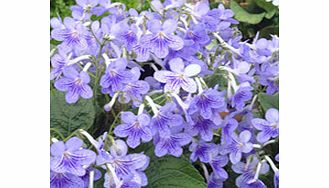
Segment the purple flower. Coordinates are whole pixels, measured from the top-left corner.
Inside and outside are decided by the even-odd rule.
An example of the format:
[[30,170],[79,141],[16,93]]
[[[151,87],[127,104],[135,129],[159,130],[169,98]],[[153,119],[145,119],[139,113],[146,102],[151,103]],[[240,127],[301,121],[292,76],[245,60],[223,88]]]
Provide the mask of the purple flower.
[[182,124],[183,123],[183,119],[181,115],[177,114],[174,114],[173,112],[176,108],[176,104],[174,103],[166,103],[165,105],[161,107],[158,113],[154,115],[151,121],[152,134],[155,135],[157,132],[160,136],[161,137],[165,137],[170,135],[170,127],[173,126],[178,126]]
[[148,60],[150,57],[150,48],[147,44],[140,42],[138,43],[140,44],[135,45],[133,48],[133,49],[137,56],[136,59],[136,61],[140,62],[144,62]]
[[135,24],[133,24],[129,26],[126,21],[121,21],[123,22],[118,23],[118,27],[120,27],[120,29],[118,33],[116,35],[117,39],[122,42],[129,52],[130,51],[131,51],[136,44],[137,46],[138,40],[137,34],[139,29]]
[[139,80],[140,75],[140,71],[138,67],[135,67],[131,69],[130,72],[131,77],[130,77],[128,82],[125,83],[120,89],[119,102],[125,104],[131,101],[133,101],[134,106],[139,106],[142,102],[142,96],[146,94],[149,90],[150,88],[149,84],[145,81],[141,80]]
[[187,31],[185,35],[185,39],[192,40],[195,44],[204,45],[209,42],[210,39],[205,29],[203,28],[205,28],[204,24],[196,24],[198,25],[194,25],[188,30]]
[[122,58],[110,63],[107,68],[105,74],[101,77],[100,84],[101,85],[103,89],[102,90],[103,93],[115,92],[119,90],[120,89],[122,84],[129,82],[129,81],[133,75],[132,75],[130,71],[126,70],[127,62],[125,59]]
[[52,69],[50,75],[50,79],[53,80],[55,79],[56,80],[60,78],[62,74],[64,69],[68,64],[70,59],[69,58],[66,54],[66,53],[61,50],[59,50],[59,53],[54,55],[51,59],[51,63]]
[[97,157],[97,165],[102,165],[104,164],[109,165],[108,167],[112,168],[115,173],[110,176],[107,174],[104,175],[105,180],[104,185],[106,187],[116,187],[114,179],[116,178],[119,182],[119,179],[123,181],[121,187],[124,187],[128,185],[133,185],[136,187],[144,186],[147,185],[147,177],[143,171],[146,169],[149,164],[149,157],[141,153],[139,154],[128,154],[128,148],[125,142],[121,140],[115,140],[109,148],[109,152],[105,150],[104,145],[104,140],[107,139],[103,136],[99,141],[98,145],[98,153],[101,153]]
[[228,178],[228,174],[227,173],[223,167],[225,167],[227,165],[228,161],[228,157],[225,155],[215,155],[209,163],[210,164],[212,168],[214,173],[219,176],[223,179],[224,179],[224,180]]
[[84,186],[85,184],[84,188],[88,188],[89,183],[90,173],[92,171],[94,171],[94,181],[95,181],[99,180],[102,176],[101,171],[99,171],[99,170],[95,168],[90,167],[86,169],[86,174],[80,178],[84,181]]
[[191,78],[191,77],[195,76],[200,73],[201,69],[201,67],[197,64],[191,64],[185,67],[184,62],[179,58],[173,58],[169,63],[169,64],[171,71],[163,70],[158,71],[154,73],[154,78],[160,82],[162,83],[166,83],[164,87],[164,91],[166,92],[171,91],[177,93],[179,93],[180,88],[181,88],[187,92],[191,93],[195,93],[197,88],[195,81]]
[[189,147],[189,151],[191,151],[190,159],[193,163],[194,162],[199,158],[200,161],[204,163],[208,163],[212,160],[212,156],[218,154],[218,147],[216,144],[212,143],[206,143],[203,141],[198,142],[200,143],[192,142],[192,143]]
[[209,177],[207,184],[208,184],[207,187],[208,188],[222,188],[223,186],[223,182],[226,180],[224,179],[218,175],[216,173],[212,172]]
[[149,127],[150,122],[150,118],[149,116],[145,114],[135,115],[131,112],[122,112],[121,115],[122,124],[118,125],[114,130],[115,135],[119,137],[128,137],[127,142],[128,146],[132,148],[136,148],[140,143],[140,139],[144,142],[148,142],[152,139],[152,135],[151,131]]
[[[256,156],[252,155],[246,160],[248,161],[247,163],[239,162],[233,165],[232,166],[233,171],[236,173],[241,174],[236,180],[236,185],[239,187],[243,184],[247,183],[253,180],[255,176],[257,165],[259,161]],[[265,174],[269,171],[269,167],[267,163],[263,163],[260,169],[260,174]]]
[[251,133],[247,130],[240,132],[239,138],[236,134],[233,134],[232,137],[232,142],[223,146],[221,153],[222,154],[224,155],[229,153],[229,157],[231,162],[234,164],[238,163],[241,159],[242,157],[242,153],[249,153],[253,148],[253,146],[251,142],[249,142],[249,141],[251,137]]
[[124,177],[122,178],[136,174],[138,170],[143,169],[143,170],[148,166],[149,162],[149,157],[143,154],[128,154],[130,155],[126,155],[113,157],[113,159],[108,162],[114,169],[118,177]]
[[154,19],[148,23],[148,28],[151,32],[153,34],[150,34],[144,35],[141,39],[140,43],[144,43],[148,45],[153,53],[159,58],[164,58],[168,55],[169,51],[169,48],[174,50],[178,50],[182,49],[184,45],[184,41],[179,37],[174,35],[173,33],[174,33],[177,27],[177,23],[175,20],[169,19],[165,21],[162,26],[159,20]]
[[58,41],[63,41],[61,45],[62,45],[71,49],[75,48],[80,49],[86,49],[88,45],[87,44],[87,37],[89,34],[87,28],[80,23],[75,21],[74,19],[67,17],[64,20],[64,27],[57,27],[52,30],[51,34],[52,38],[53,38]]
[[218,92],[216,89],[207,89],[202,93],[194,97],[190,105],[190,112],[193,113],[197,111],[198,110],[200,111],[200,115],[205,119],[210,119],[213,115],[218,116],[218,113],[213,113],[213,110],[223,109],[226,105],[223,93]]
[[91,87],[87,84],[90,82],[90,78],[87,72],[81,71],[79,74],[73,67],[69,67],[63,70],[64,77],[63,77],[56,81],[54,85],[57,90],[61,91],[66,92],[65,98],[68,104],[69,103],[75,103],[78,101],[79,97],[80,96],[85,99],[90,99],[93,95],[93,93]]
[[180,157],[182,155],[183,151],[182,146],[186,145],[191,142],[192,137],[189,135],[185,133],[176,133],[178,134],[174,134],[163,137],[160,137],[159,141],[156,143],[155,150],[155,155],[159,157],[161,157],[167,154],[169,154],[176,157]]
[[73,17],[79,20],[85,19],[89,19],[92,13],[93,14],[98,13],[98,7],[95,7],[98,5],[99,1],[100,0],[76,0],[77,5],[71,6],[72,14]]
[[249,182],[243,182],[240,187],[241,188],[267,188],[267,187],[263,182],[258,179],[257,180]]
[[252,99],[252,92],[253,88],[249,86],[245,86],[242,84],[241,84],[235,93],[232,97],[231,99],[231,103],[232,107],[234,107],[238,110],[242,110],[245,105],[245,102],[251,99]]
[[279,133],[279,111],[273,108],[269,108],[271,109],[268,109],[265,115],[266,120],[258,118],[253,119],[252,122],[253,125],[256,129],[262,131],[258,133],[257,137],[257,141],[260,141],[258,142],[263,143],[267,141],[271,138],[275,138],[278,137]]
[[233,135],[235,130],[238,126],[238,122],[233,118],[228,118],[223,125],[222,132],[221,141],[224,145],[225,144],[231,143]]
[[201,115],[195,114],[192,115],[192,121],[188,126],[187,130],[192,136],[199,135],[200,135],[201,139],[202,139],[205,141],[211,141],[213,137],[213,130],[219,127],[214,124],[210,119],[204,119]]
[[82,188],[86,186],[83,180],[79,177],[75,175],[68,173],[59,173],[52,171],[50,171],[50,188]]
[[92,164],[95,160],[96,159],[96,155],[93,151],[86,149],[82,149],[83,141],[76,137],[73,137],[68,140],[65,144],[61,141],[56,142],[51,145],[51,160],[50,167],[51,165],[51,170],[58,173],[70,173],[78,176],[82,176],[85,175],[86,171],[83,167],[85,165],[89,166],[88,165]]

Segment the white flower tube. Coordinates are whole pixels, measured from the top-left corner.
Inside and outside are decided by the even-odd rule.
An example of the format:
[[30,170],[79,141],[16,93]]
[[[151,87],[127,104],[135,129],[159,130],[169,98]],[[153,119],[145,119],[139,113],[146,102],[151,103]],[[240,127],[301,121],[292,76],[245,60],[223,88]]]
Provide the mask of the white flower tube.
[[159,111],[156,106],[156,105],[152,99],[152,98],[147,95],[145,97],[146,102],[147,101],[151,108],[154,114],[155,117],[159,112]]
[[89,55],[84,55],[80,56],[76,58],[69,61],[68,65],[72,65],[78,63],[78,62],[84,60],[89,59],[92,57]]

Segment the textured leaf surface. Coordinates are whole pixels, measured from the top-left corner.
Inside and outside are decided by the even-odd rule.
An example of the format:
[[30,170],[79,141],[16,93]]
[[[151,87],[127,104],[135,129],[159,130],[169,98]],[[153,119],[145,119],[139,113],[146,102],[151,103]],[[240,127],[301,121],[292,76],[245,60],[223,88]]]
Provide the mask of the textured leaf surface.
[[75,104],[67,104],[65,100],[64,93],[52,89],[51,95],[50,120],[50,126],[56,129],[60,132],[66,137],[74,131],[78,129],[87,129],[93,124],[95,116],[95,110],[93,105],[92,100],[79,99],[79,101]]
[[236,2],[234,0],[230,2],[230,7],[235,14],[234,16],[238,21],[247,23],[252,24],[256,24],[260,23],[263,19],[266,13],[264,11],[263,13],[253,14],[248,12],[244,9]]
[[273,95],[268,95],[264,93],[259,93],[258,96],[258,100],[260,104],[264,111],[266,111],[270,108],[274,108],[279,109],[279,94],[277,93]]
[[[159,158],[154,155],[154,147],[145,147],[145,146],[140,150],[146,152],[144,153],[150,157],[150,162],[149,166],[145,171],[148,178],[148,183],[147,188],[205,188],[206,186],[205,180],[189,161],[186,157],[182,156],[179,158],[168,156],[163,157]],[[149,146],[149,144],[145,145]]]
[[262,8],[266,11],[265,18],[269,19],[273,17],[277,11],[278,9],[277,7],[272,4],[272,2],[267,2],[264,0],[257,0],[255,1],[258,6]]

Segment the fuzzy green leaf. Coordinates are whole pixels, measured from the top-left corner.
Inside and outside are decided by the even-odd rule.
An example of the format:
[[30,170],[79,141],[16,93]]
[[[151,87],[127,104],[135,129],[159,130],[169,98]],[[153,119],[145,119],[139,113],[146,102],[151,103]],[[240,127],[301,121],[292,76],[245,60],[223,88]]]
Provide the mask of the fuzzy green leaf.
[[189,161],[186,157],[183,156],[179,158],[168,156],[163,157],[159,158],[154,155],[154,147],[149,144],[145,144],[137,149],[136,151],[144,151],[145,154],[150,157],[150,163],[148,167],[145,172],[148,178],[148,183],[147,188],[206,188],[206,184],[204,178],[200,174]]
[[52,89],[51,95],[50,117],[50,127],[56,129],[66,137],[74,131],[78,129],[87,129],[93,124],[95,116],[95,111],[92,100],[80,99],[77,103],[73,104],[67,104],[65,100],[64,93]]
[[237,2],[233,1],[231,1],[230,5],[230,9],[235,13],[234,18],[241,22],[243,22],[251,24],[256,24],[260,23],[263,19],[266,13],[265,12],[256,14],[253,14],[248,12],[240,6]]
[[277,93],[273,95],[268,95],[264,93],[259,93],[258,96],[258,100],[260,104],[264,111],[266,111],[270,108],[280,109],[279,108],[279,94]]

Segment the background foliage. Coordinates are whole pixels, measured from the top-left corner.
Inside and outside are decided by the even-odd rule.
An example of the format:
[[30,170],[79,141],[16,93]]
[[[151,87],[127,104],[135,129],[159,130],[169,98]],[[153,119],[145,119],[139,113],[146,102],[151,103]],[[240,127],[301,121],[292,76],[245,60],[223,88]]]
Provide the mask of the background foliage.
[[[274,34],[279,36],[279,9],[270,2],[266,2],[265,0],[209,0],[210,4],[212,8],[217,7],[219,3],[224,4],[226,8],[231,8],[235,13],[235,18],[240,21],[239,28],[243,34],[245,39],[249,39],[254,37],[258,31],[260,33],[260,37],[270,37],[270,34]],[[75,0],[50,0],[50,17],[55,17],[59,16],[63,18],[71,14],[70,6],[75,5]],[[128,9],[133,8],[139,11],[149,9],[151,0],[112,0],[112,2],[121,2],[125,4]],[[186,0],[195,2],[198,0]]]
[[[106,103],[98,98],[94,101],[90,100],[79,100],[78,103],[71,105],[66,104],[64,98],[64,94],[51,89],[51,134],[59,139],[65,140],[69,138],[71,133],[78,129],[82,128],[91,132],[93,136],[98,137],[102,133],[108,130],[111,125],[116,123],[115,114],[104,113],[102,106]],[[143,144],[132,152],[140,152],[144,151],[151,159],[149,167],[146,171],[149,183],[147,188],[169,188],[173,187],[188,188],[205,188],[206,186],[201,167],[197,164],[192,165],[189,161],[187,154],[179,158],[168,156],[160,158],[156,157],[153,152],[155,150],[147,144]],[[243,35],[244,39],[252,39],[258,31],[261,37],[270,37],[270,34],[279,35],[279,8],[264,0],[210,0],[212,8],[217,7],[219,3],[223,3],[227,8],[233,9],[235,17],[240,23],[238,26]],[[71,15],[70,6],[75,5],[75,0],[50,0],[50,17],[59,17],[63,18]],[[258,97],[258,102],[261,108],[261,117],[268,108],[274,107],[278,109],[279,99],[278,95],[271,96],[261,92]],[[133,8],[139,11],[150,9],[150,0],[112,0],[112,2],[121,2],[125,4],[127,9]],[[224,187],[235,188],[235,175],[230,168],[226,168],[231,178],[225,182]],[[269,175],[260,177],[269,188],[273,187],[271,178],[274,174],[267,174]],[[220,82],[227,81],[218,73],[207,79],[215,81],[214,85]],[[96,188],[103,188],[103,178],[94,184]],[[278,148],[269,148],[269,152],[278,152]],[[115,109],[116,113],[125,109]],[[52,44],[58,44],[54,41],[51,41]],[[70,126],[63,126],[64,123]]]

